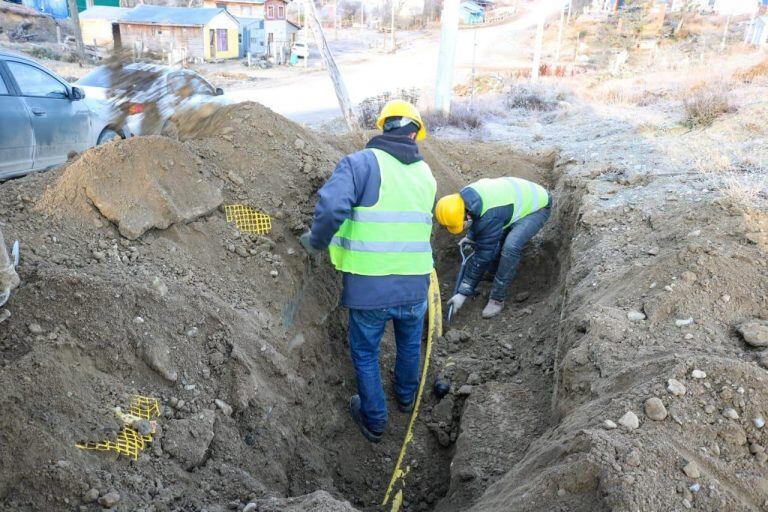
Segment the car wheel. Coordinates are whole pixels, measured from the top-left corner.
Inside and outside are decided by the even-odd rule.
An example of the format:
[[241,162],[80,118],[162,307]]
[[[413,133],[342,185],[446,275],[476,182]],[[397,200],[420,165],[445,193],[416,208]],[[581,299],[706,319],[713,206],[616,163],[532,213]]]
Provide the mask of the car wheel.
[[97,145],[101,145],[107,142],[118,139],[122,138],[120,134],[114,130],[109,128],[105,128],[100,134],[97,141]]

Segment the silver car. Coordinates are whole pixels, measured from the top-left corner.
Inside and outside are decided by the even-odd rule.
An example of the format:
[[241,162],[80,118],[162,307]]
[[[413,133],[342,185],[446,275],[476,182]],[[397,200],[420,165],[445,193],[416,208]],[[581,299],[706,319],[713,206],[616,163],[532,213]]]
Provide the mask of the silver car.
[[52,167],[64,163],[71,152],[81,152],[93,146],[123,135],[120,129],[112,126],[110,122],[109,105],[102,101],[87,101],[83,90],[70,84],[50,70],[31,59],[0,49],[0,180]]
[[225,96],[223,90],[215,87],[198,74],[190,70],[140,62],[123,64],[116,68],[105,66],[98,67],[76,82],[89,96],[110,102],[113,109],[113,123],[121,127],[126,137],[164,133],[167,124],[172,115],[182,110],[193,108],[209,103],[222,104],[230,104],[234,101]]

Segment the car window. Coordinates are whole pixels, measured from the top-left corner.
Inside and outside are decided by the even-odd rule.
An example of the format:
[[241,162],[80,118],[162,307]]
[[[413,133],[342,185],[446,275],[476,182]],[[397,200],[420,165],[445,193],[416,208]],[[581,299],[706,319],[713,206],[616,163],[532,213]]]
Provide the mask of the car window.
[[150,70],[136,69],[129,69],[123,68],[118,70],[112,71],[105,65],[94,70],[76,82],[79,85],[104,88],[114,88],[123,90],[140,91],[148,91],[159,78],[159,73],[154,73]]
[[177,95],[183,98],[198,94],[205,95],[213,95],[214,91],[212,87],[199,77],[188,73],[177,73],[169,76],[167,80],[169,92]]
[[9,91],[4,81],[2,76],[0,76],[0,95],[9,95]]
[[67,98],[67,87],[47,73],[37,68],[27,64],[11,61],[7,61],[7,65],[16,81],[23,96]]
[[190,83],[191,87],[195,94],[210,95],[214,95],[215,92],[213,88],[202,79],[200,77],[194,76],[190,76]]

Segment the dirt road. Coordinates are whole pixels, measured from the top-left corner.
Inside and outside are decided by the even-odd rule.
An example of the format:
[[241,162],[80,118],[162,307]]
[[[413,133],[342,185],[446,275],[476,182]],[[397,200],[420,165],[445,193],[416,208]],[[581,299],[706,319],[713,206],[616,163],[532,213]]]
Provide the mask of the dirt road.
[[[410,48],[394,54],[373,56],[367,61],[339,65],[353,103],[357,103],[368,97],[403,88],[416,88],[431,94],[436,79],[437,59],[439,36],[435,34],[412,44]],[[277,82],[249,84],[241,88],[232,88],[227,92],[238,101],[256,101],[295,121],[311,124],[324,121],[341,115],[331,81],[326,74],[299,75]],[[474,52],[476,65],[485,69],[500,68],[509,69],[517,64],[524,65],[529,59],[529,52],[526,48],[527,30],[536,23],[535,13],[528,13],[507,24],[471,30],[460,30],[457,46],[455,79],[457,83],[466,79],[470,76]],[[476,32],[476,47],[473,53],[474,32]]]

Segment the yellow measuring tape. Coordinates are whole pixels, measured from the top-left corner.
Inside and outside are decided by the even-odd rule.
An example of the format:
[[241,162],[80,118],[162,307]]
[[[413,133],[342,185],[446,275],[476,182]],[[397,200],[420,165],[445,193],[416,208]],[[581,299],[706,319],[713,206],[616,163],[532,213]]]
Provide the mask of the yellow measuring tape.
[[402,468],[402,463],[409,445],[413,438],[413,430],[418,414],[422,396],[426,381],[431,353],[433,338],[442,336],[442,317],[441,302],[438,279],[434,268],[430,275],[430,279],[428,303],[428,332],[424,363],[416,399],[402,446],[388,487],[382,503],[382,507],[386,506],[389,502],[396,484],[400,481],[401,485],[397,492],[392,499],[391,512],[398,512],[403,502],[403,490],[405,486],[405,479],[411,467]]

